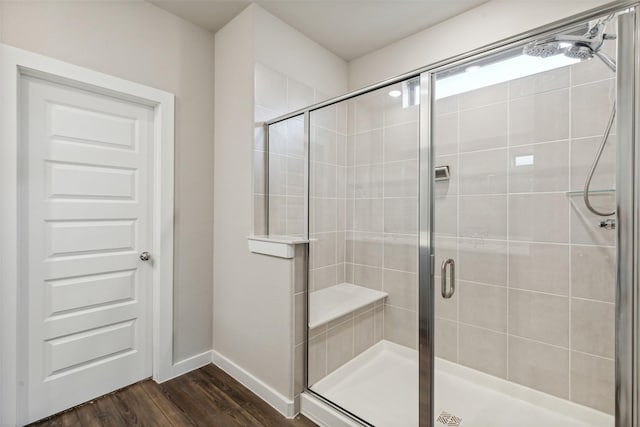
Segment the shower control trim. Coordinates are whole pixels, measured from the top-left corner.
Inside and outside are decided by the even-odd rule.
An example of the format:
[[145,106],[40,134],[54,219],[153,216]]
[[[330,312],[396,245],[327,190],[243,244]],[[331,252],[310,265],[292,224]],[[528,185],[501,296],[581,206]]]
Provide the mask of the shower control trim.
[[450,166],[447,165],[443,166],[437,166],[435,167],[434,176],[435,181],[448,181],[450,178],[450,172],[449,167]]
[[[450,299],[454,295],[455,289],[455,261],[451,258],[447,258],[442,262],[441,267],[441,291],[442,297],[446,299]],[[447,286],[447,267],[449,267],[450,275],[449,286]]]

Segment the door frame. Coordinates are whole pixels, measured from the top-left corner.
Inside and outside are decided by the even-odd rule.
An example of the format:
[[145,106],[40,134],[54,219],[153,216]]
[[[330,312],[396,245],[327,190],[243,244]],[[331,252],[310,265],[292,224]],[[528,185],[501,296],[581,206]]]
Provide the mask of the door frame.
[[185,371],[173,363],[173,263],[174,197],[174,119],[175,98],[174,94],[77,66],[24,50],[0,44],[0,97],[2,104],[0,113],[0,334],[0,425],[13,425],[25,423],[27,395],[25,376],[27,367],[21,362],[25,355],[18,354],[26,348],[27,328],[24,310],[25,300],[25,288],[20,286],[20,253],[21,245],[19,233],[20,213],[19,186],[21,182],[18,158],[20,141],[19,122],[20,85],[22,76],[30,76],[145,105],[154,109],[153,160],[153,205],[152,231],[154,259],[151,290],[152,365],[153,379],[157,382],[167,381]]

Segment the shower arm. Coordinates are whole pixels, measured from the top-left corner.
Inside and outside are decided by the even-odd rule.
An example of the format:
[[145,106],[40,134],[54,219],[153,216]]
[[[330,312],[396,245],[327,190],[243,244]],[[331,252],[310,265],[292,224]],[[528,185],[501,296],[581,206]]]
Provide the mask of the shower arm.
[[615,60],[612,58],[607,54],[598,50],[593,53],[606,64],[613,72],[617,72],[617,66]]

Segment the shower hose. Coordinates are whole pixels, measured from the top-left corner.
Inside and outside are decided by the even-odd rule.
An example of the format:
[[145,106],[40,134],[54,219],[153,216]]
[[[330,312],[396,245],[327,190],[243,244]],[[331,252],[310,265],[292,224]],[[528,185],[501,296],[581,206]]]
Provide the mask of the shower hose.
[[605,147],[615,118],[616,110],[615,102],[614,104],[602,140],[595,158],[586,179],[583,192],[584,203],[589,210],[596,215],[605,217],[614,215],[616,210],[609,212],[602,212],[593,207],[589,199],[589,190],[592,179]]

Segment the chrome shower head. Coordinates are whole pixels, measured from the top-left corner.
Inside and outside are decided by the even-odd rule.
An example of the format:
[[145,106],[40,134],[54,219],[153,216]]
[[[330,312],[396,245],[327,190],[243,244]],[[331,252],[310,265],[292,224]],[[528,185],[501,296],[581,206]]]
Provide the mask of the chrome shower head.
[[545,58],[559,54],[561,51],[559,44],[555,42],[548,42],[538,43],[534,42],[529,44],[524,47],[524,54],[531,56]]
[[583,60],[591,59],[594,55],[594,51],[590,47],[582,45],[577,44],[571,46],[564,51],[564,55],[567,57],[576,59]]
[[610,68],[615,72],[616,68],[615,60],[604,53],[600,51],[605,40],[615,39],[615,36],[604,34],[606,24],[612,17],[607,17],[588,27],[587,31],[583,35],[567,34],[555,36],[544,40],[535,41],[524,46],[523,51],[524,55],[545,58],[563,53],[566,57],[582,60],[587,60],[597,56]]

